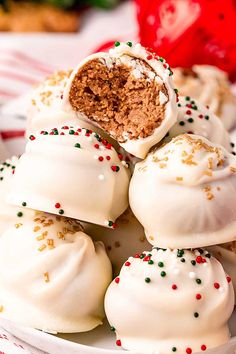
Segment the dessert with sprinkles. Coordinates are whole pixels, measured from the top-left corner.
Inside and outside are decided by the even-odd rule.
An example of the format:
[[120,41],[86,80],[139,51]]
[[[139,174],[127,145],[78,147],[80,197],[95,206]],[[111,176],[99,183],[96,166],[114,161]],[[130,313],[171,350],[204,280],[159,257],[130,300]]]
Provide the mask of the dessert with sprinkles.
[[121,267],[125,261],[133,252],[137,253],[142,252],[143,249],[151,250],[151,246],[148,242],[145,235],[144,230],[142,226],[135,217],[130,208],[129,208],[116,220],[117,227],[114,229],[106,228],[90,223],[81,223],[84,227],[86,233],[90,235],[95,241],[102,241],[105,245],[108,256],[112,264],[113,268],[113,275],[117,275],[120,271]]
[[179,95],[178,108],[178,114],[177,121],[173,127],[169,131],[164,141],[170,141],[174,137],[184,133],[200,135],[206,138],[212,142],[222,145],[227,150],[234,153],[234,145],[231,141],[229,134],[225,128],[221,120],[208,108],[195,99],[188,96],[184,97]]
[[116,335],[116,344],[136,353],[155,354],[170,354],[174,352],[182,354],[200,353],[228,342],[230,336],[227,322],[232,313],[234,306],[234,296],[232,283],[230,278],[225,272],[219,262],[206,251],[201,249],[190,250],[178,249],[171,250],[154,248],[151,252],[143,252],[130,258],[124,263],[119,276],[114,279],[107,291],[105,299],[105,311],[112,330]]
[[205,65],[194,65],[191,69],[177,68],[173,69],[174,74],[173,77],[174,83],[182,96],[190,96],[198,100],[205,105],[207,105],[216,115],[220,117],[227,130],[231,129],[236,123],[236,99],[233,94],[227,73],[213,66]]
[[[198,66],[188,70],[177,68],[173,73],[166,60],[147,48],[129,41],[116,43],[107,53],[101,52],[88,56],[74,70],[58,71],[49,77],[33,91],[29,107],[26,136],[28,141],[23,155],[3,162],[0,167],[0,319],[6,319],[25,326],[51,333],[77,333],[90,331],[102,324],[102,329],[74,338],[92,346],[78,345],[78,353],[117,353],[112,348],[107,326],[108,322],[113,333],[113,342],[118,348],[141,354],[191,354],[205,352],[212,348],[223,354],[224,349],[228,352],[236,340],[230,341],[229,320],[234,308],[236,281],[235,275],[236,225],[236,157],[227,128],[231,127],[235,119],[236,105],[227,78],[223,72],[212,67]],[[100,347],[102,342],[107,343],[107,350]],[[63,352],[70,353],[61,343]],[[97,338],[100,348],[96,348]]]
[[10,159],[8,159],[0,164],[0,238],[3,233],[8,228],[15,223],[20,223],[28,217],[32,215],[34,212],[30,210],[25,208],[25,204],[24,202],[19,206],[14,206],[7,203],[7,198],[9,193],[11,189],[11,185],[14,173],[19,160],[15,155]]
[[235,296],[236,294],[236,241],[232,241],[234,242],[224,243],[226,244],[217,245],[209,247],[209,249],[216,258],[220,261],[223,266],[225,270],[230,276],[231,277],[235,292]]
[[134,173],[131,180],[129,192],[129,199],[131,208],[137,218],[144,227],[147,238],[150,243],[159,247],[181,248],[203,247],[209,245],[228,242],[236,239],[236,206],[235,202],[236,184],[236,157],[228,152],[221,146],[213,143],[202,137],[195,135],[183,134],[172,139],[169,143],[158,149],[153,149],[145,160],[136,164]]
[[176,93],[172,84],[172,72],[167,62],[162,58],[138,44],[116,42],[114,48],[107,53],[99,52],[84,59],[72,73],[64,92],[64,100],[65,110],[77,112],[111,135],[127,151],[140,158],[144,158],[150,148],[161,140],[176,121],[177,114]]
[[104,246],[101,242],[93,243],[92,239],[84,233],[82,228],[78,221],[60,216],[36,212],[34,216],[21,224],[14,225],[5,232],[0,239],[0,300],[1,310],[0,317],[14,321],[23,325],[51,332],[64,332],[68,333],[89,331],[101,324],[105,316],[103,301],[106,289],[112,278],[111,264],[106,254]]
[[9,198],[10,203],[21,206],[22,202],[26,202],[29,208],[66,216],[108,227],[115,227],[115,220],[128,208],[128,191],[130,174],[128,165],[116,151],[109,142],[93,131],[78,127],[65,126],[49,130],[45,130],[29,137],[25,152],[20,159],[13,180],[13,184]]

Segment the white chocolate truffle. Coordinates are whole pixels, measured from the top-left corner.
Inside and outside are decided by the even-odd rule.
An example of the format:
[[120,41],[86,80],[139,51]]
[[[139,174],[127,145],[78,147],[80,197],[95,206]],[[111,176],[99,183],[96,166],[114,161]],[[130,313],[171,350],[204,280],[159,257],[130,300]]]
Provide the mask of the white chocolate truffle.
[[111,144],[92,131],[77,127],[69,129],[67,125],[59,129],[55,129],[30,136],[25,152],[20,159],[13,180],[13,186],[9,198],[9,202],[16,205],[26,202],[28,207],[37,210],[58,214],[101,225],[111,227],[115,221],[128,207],[128,192],[130,173],[126,163],[120,160],[119,156]]
[[164,59],[150,52],[139,44],[128,43],[116,43],[116,47],[107,53],[97,53],[85,58],[72,73],[64,92],[64,109],[69,111],[73,110],[83,115],[94,124],[102,129],[117,141],[128,152],[139,158],[145,158],[150,148],[161,140],[176,121],[177,116],[176,93],[172,85],[172,71]]
[[197,99],[205,105],[207,105],[216,115],[220,117],[227,130],[231,129],[236,124],[236,99],[233,95],[228,78],[227,73],[213,66],[203,65],[194,65],[191,69],[177,68],[173,69],[174,74],[173,79],[175,84],[181,95],[186,96],[190,96]]
[[11,188],[12,179],[16,167],[18,163],[18,158],[14,156],[10,159],[8,159],[4,162],[0,164],[0,237],[9,227],[15,223],[20,223],[33,213],[33,211],[24,208],[25,203],[19,207],[13,206],[7,203],[7,197]]
[[101,324],[104,317],[104,309],[103,302],[106,289],[110,282],[112,277],[111,265],[105,251],[104,245],[99,242],[93,243],[90,237],[85,234],[77,221],[59,216],[36,212],[32,219],[5,232],[0,241],[0,298],[1,310],[0,317],[11,320],[26,326],[35,328],[50,332],[70,333],[88,331]]
[[113,267],[113,274],[116,275],[119,273],[122,266],[125,261],[131,254],[134,255],[141,252],[144,248],[147,249],[151,249],[151,245],[147,242],[142,225],[138,221],[133,214],[129,207],[117,220],[115,229],[110,229],[106,228],[93,224],[83,223],[84,228],[86,233],[90,235],[94,241],[102,241],[105,245],[108,257],[109,257]]
[[230,336],[227,322],[233,310],[234,302],[233,288],[230,280],[225,273],[220,263],[214,258],[209,255],[207,251],[199,250],[192,251],[186,250],[153,249],[152,252],[145,252],[135,258],[130,257],[122,268],[119,276],[112,282],[107,291],[105,299],[105,311],[112,330],[116,332],[117,344],[128,350],[148,354],[170,354],[174,352],[182,354],[189,354],[197,352],[204,352],[206,349],[216,347],[227,342]]
[[129,193],[130,205],[136,217],[144,227],[148,241],[155,246],[168,248],[187,248],[202,247],[236,240],[236,205],[235,201],[236,185],[236,158],[219,145],[214,144],[200,136],[184,134],[172,139],[169,143],[158,149],[151,151],[145,161],[136,164],[134,173],[131,180]]
[[30,104],[28,110],[27,131],[27,135],[46,129],[60,126],[68,124],[78,124],[78,118],[74,112],[69,113],[64,111],[62,105],[63,93],[64,89],[72,71],[68,70],[69,71],[58,71],[53,74],[45,79],[41,84],[36,87],[33,91]]
[[222,122],[213,112],[198,101],[193,99],[188,96],[186,97],[180,96],[178,103],[178,116],[177,121],[173,127],[170,130],[164,141],[170,141],[174,137],[181,134],[185,133],[194,134],[202,136],[206,138],[212,142],[221,145],[230,152],[232,152],[234,144],[231,143],[229,134],[225,128]]
[[214,257],[218,259],[221,263],[226,272],[229,274],[232,280],[235,292],[235,303],[236,301],[236,242],[234,241],[232,242],[231,242],[220,245],[209,247],[210,253],[211,251],[214,256]]

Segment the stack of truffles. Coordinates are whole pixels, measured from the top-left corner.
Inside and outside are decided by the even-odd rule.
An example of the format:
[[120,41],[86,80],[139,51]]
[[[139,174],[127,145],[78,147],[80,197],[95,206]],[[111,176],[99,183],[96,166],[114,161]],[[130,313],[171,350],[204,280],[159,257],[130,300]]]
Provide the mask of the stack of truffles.
[[[112,330],[116,335],[116,344],[127,350],[145,354],[192,354],[225,344],[230,338],[228,322],[234,307],[234,293],[231,277],[235,279],[236,202],[236,158],[229,135],[220,118],[208,107],[189,96],[179,96],[172,79],[173,73],[165,60],[139,44],[116,42],[114,48],[107,53],[98,53],[83,60],[74,71],[58,72],[35,89],[29,111],[27,130],[28,141],[25,152],[19,159],[14,158],[3,163],[0,170],[0,202],[3,206],[0,219],[1,236],[0,241],[0,317],[12,320],[24,325],[50,332],[70,333],[88,331],[101,324],[106,315]],[[227,274],[212,252],[226,265]],[[224,253],[231,256],[230,263]]]

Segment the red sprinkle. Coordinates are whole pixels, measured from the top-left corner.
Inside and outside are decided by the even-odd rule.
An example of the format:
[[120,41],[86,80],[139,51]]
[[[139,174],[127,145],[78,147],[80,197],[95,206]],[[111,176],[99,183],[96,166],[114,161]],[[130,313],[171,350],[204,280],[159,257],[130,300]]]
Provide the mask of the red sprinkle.
[[191,115],[191,111],[189,110],[187,110],[186,113],[187,115]]
[[215,281],[214,286],[217,290],[218,289],[220,288],[220,284],[216,282]]
[[150,53],[150,55],[148,55],[146,59],[149,60],[153,59],[153,57]]
[[99,156],[98,160],[102,162],[104,159],[102,156]]
[[106,156],[106,158],[108,161],[112,158],[110,156]]
[[55,206],[55,208],[59,209],[61,206],[61,204],[60,203],[56,203]]
[[232,282],[230,281],[232,280],[230,276],[227,276],[226,278],[228,283]]
[[143,259],[143,261],[149,261],[151,257],[149,256],[145,256]]
[[82,131],[81,128],[78,128],[77,131],[80,132]]
[[130,266],[131,264],[128,260],[126,263],[125,261],[125,266]]
[[202,113],[201,115],[200,113],[199,118],[202,119],[203,117]]
[[117,346],[121,346],[121,340],[116,340],[116,344]]
[[69,129],[69,126],[63,126],[62,129]]
[[197,256],[196,258],[196,262],[199,264],[201,264],[203,259],[202,260],[202,256]]
[[177,285],[175,284],[173,284],[172,287],[173,290],[176,290],[177,289]]
[[187,348],[186,351],[187,354],[191,354],[192,353],[192,349],[191,348]]
[[120,281],[120,278],[118,276],[116,279],[115,277],[115,281],[118,285]]
[[118,225],[115,223],[113,223],[112,228],[115,229],[116,229]]
[[199,300],[202,298],[201,294],[196,294],[196,299]]
[[97,149],[99,149],[99,144],[95,144],[94,147]]
[[118,156],[120,160],[123,160],[123,156],[120,152],[118,155]]
[[65,133],[63,132],[61,132],[60,135],[65,135]]
[[206,345],[202,345],[201,348],[202,351],[205,351],[207,349]]
[[135,254],[134,258],[140,258],[140,255],[139,254]]
[[35,136],[31,135],[29,138],[31,139],[29,140],[33,140],[32,141],[36,139]]

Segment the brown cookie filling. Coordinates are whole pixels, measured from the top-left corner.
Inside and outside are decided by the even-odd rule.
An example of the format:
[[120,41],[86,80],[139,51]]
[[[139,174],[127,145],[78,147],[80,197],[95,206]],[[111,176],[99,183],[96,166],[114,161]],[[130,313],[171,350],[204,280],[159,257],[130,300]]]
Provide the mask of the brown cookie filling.
[[150,136],[157,127],[160,126],[165,116],[165,104],[160,105],[159,96],[161,91],[169,101],[168,92],[164,84],[160,84],[156,82],[148,77],[148,71],[154,72],[150,66],[140,59],[134,59],[144,68],[141,78],[136,78],[132,73],[133,69],[117,61],[113,63],[112,67],[108,67],[103,59],[93,59],[81,67],[73,80],[69,95],[69,100],[74,110],[84,113],[89,119],[99,124],[100,127],[114,137],[121,143],[131,139],[144,138]]

